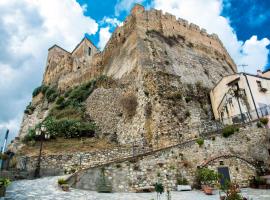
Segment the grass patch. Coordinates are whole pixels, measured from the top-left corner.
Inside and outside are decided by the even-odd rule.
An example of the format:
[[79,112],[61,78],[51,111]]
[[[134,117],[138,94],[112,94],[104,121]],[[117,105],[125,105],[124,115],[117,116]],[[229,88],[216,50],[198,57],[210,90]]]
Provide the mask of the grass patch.
[[225,127],[222,131],[222,133],[223,137],[227,138],[228,137],[234,134],[234,133],[239,131],[239,128],[234,126],[235,125],[229,125]]
[[[86,152],[101,151],[107,149],[111,149],[117,147],[117,145],[115,144],[110,143],[109,141],[105,139],[89,138],[72,138],[68,139],[64,138],[57,138],[53,140],[48,140],[44,141],[42,154],[45,155],[56,155],[67,154],[71,154],[75,152]],[[21,148],[20,152],[17,152],[20,154],[30,156],[35,156],[39,155],[40,142],[37,142],[32,145],[26,145]]]
[[204,139],[200,138],[196,140],[196,143],[201,147],[204,143]]

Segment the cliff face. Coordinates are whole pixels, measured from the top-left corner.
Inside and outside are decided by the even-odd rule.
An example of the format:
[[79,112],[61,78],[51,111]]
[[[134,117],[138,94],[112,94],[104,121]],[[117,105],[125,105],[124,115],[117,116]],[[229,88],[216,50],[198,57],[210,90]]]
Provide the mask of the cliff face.
[[[101,53],[89,40],[85,39],[70,53],[57,46],[49,48],[48,59],[43,84],[56,88],[59,92],[64,92],[76,86],[97,78],[102,75],[110,78],[111,82],[99,85],[85,101],[86,113],[100,127],[100,136],[116,135],[118,143],[137,142],[152,146],[164,146],[177,140],[185,140],[199,135],[202,122],[211,122],[213,116],[207,92],[224,76],[236,72],[236,66],[217,36],[208,34],[197,26],[182,19],[177,19],[169,14],[164,14],[160,11],[156,10],[145,11],[143,7],[137,5],[121,27],[117,28]],[[42,100],[44,95],[40,94],[33,98],[32,104],[35,108],[31,113],[25,114],[21,127],[20,134],[21,139],[27,134],[27,130],[44,119],[53,104]]]

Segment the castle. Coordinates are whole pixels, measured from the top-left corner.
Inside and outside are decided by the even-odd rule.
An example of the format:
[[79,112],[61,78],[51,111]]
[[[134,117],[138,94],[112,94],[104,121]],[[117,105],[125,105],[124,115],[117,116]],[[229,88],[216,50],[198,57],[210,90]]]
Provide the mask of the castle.
[[[230,169],[232,177],[246,185],[248,177],[254,175],[256,170],[247,160],[255,160],[262,157],[266,163],[268,158],[267,147],[267,139],[264,131],[260,129],[253,130],[252,127],[241,130],[231,138],[226,139],[219,135],[210,136],[203,133],[214,132],[214,128],[221,127],[214,119],[209,96],[210,89],[214,87],[222,77],[236,73],[237,67],[216,34],[209,35],[205,29],[201,29],[195,24],[189,24],[185,19],[177,19],[173,15],[154,9],[147,11],[140,5],[135,5],[130,14],[122,25],[116,29],[102,52],[97,49],[88,39],[84,38],[71,53],[56,45],[49,49],[46,68],[43,79],[43,85],[56,88],[61,93],[101,76],[106,76],[113,80],[114,84],[96,88],[84,103],[86,107],[86,113],[99,126],[101,136],[115,135],[118,144],[123,145],[135,143],[141,148],[151,149],[142,157],[136,157],[137,161],[122,160],[121,169],[114,163],[104,161],[106,174],[112,178],[114,191],[130,191],[151,185],[155,180],[159,179],[158,172],[164,172],[161,177],[169,187],[173,188],[178,175],[185,176],[191,183],[197,167],[201,165],[208,165],[216,168],[221,162],[229,166],[234,166]],[[40,93],[33,98],[31,105],[35,108],[31,114],[25,114],[20,131],[20,140],[27,135],[29,129],[45,119],[54,104],[44,100],[44,95]],[[94,185],[88,184],[90,175],[98,172],[98,167],[78,174],[80,181],[76,181],[75,186],[86,189],[93,189]],[[58,164],[48,158],[44,158],[44,168],[53,167],[62,168],[77,159],[74,153],[70,160],[58,160]],[[131,116],[127,113],[120,100],[126,96],[133,97],[134,107]],[[84,168],[97,166],[91,162],[96,159],[90,156],[85,162]],[[196,145],[196,139],[205,137],[204,148]],[[17,151],[22,145],[20,141],[14,141],[13,150]],[[33,158],[33,163],[29,164],[29,168],[34,167],[37,158]],[[259,148],[253,145],[257,143],[262,144]],[[181,143],[190,142],[182,148]],[[119,178],[120,173],[123,177]]]

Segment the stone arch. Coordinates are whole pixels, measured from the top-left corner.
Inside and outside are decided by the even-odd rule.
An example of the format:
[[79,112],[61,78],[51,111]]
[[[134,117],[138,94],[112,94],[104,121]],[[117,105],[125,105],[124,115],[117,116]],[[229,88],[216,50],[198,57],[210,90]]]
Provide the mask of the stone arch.
[[250,167],[254,169],[258,168],[257,167],[254,161],[252,161],[246,158],[244,158],[238,155],[226,154],[222,155],[217,155],[219,156],[212,157],[209,159],[203,162],[200,166],[201,167],[205,167],[219,159],[223,159],[222,158],[226,159],[233,158],[238,159],[245,163]]

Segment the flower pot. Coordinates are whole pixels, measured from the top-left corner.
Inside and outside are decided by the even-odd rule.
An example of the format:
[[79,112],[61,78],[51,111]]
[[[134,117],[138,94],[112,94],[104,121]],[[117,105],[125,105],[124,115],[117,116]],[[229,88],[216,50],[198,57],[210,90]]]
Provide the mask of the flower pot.
[[192,189],[190,185],[177,185],[177,191],[191,191]]
[[69,185],[67,184],[62,184],[61,186],[62,190],[67,192],[68,190],[69,192]]
[[226,198],[226,196],[220,196],[220,200],[225,200]]
[[0,197],[4,197],[6,192],[6,187],[4,186],[0,186]]
[[205,194],[208,195],[212,195],[213,193],[213,188],[212,188],[209,186],[204,186],[204,188],[203,189]]

